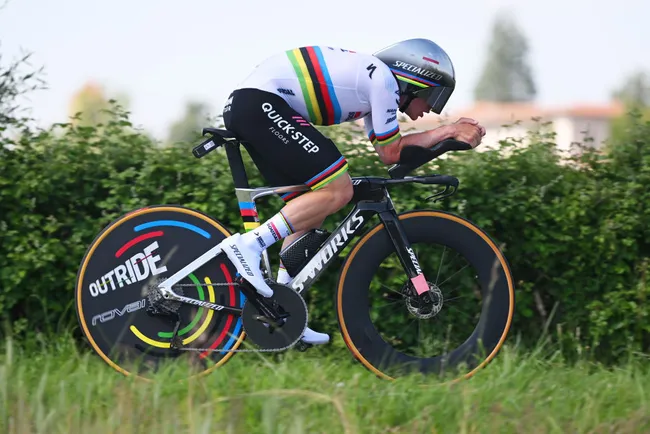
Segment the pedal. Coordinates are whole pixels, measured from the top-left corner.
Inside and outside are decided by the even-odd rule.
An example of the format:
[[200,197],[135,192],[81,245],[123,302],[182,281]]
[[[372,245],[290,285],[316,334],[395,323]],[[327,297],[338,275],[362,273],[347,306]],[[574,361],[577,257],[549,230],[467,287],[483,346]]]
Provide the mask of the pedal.
[[[274,294],[272,300],[264,298],[256,293],[247,299],[242,309],[242,323],[248,338],[259,348],[271,350],[283,350],[294,346],[298,342],[307,324],[307,307],[301,295],[288,286],[276,284],[271,284]],[[274,328],[274,323],[278,326]]]
[[176,336],[172,338],[170,342],[170,348],[174,350],[175,350],[179,349],[183,347],[183,341],[180,336]]
[[301,352],[305,352],[306,351],[310,348],[314,346],[301,340],[300,340],[295,344],[294,348],[299,351]]

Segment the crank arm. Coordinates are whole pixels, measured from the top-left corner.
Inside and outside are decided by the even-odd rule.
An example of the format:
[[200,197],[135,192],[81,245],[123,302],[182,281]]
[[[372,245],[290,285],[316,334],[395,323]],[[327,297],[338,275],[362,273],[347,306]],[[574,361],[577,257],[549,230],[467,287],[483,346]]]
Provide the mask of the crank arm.
[[163,292],[163,297],[167,300],[171,300],[207,308],[216,311],[222,311],[237,315],[241,315],[242,309],[233,307],[225,306],[204,301],[193,298],[182,296],[175,293],[172,289],[168,289],[167,292]]
[[256,307],[260,313],[269,318],[279,319],[283,318],[280,313],[276,311],[273,300],[261,296],[253,286],[253,285],[238,274],[236,275],[235,281],[239,286],[241,291],[243,292],[246,297],[248,302],[252,303]]

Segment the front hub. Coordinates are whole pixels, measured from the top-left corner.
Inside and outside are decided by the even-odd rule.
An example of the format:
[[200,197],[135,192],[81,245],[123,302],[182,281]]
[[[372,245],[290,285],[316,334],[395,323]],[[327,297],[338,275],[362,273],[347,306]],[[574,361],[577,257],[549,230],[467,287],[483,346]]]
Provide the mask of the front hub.
[[441,311],[443,304],[443,296],[442,292],[438,286],[432,283],[427,281],[429,289],[428,291],[418,295],[411,282],[404,286],[402,291],[407,309],[411,314],[420,319],[427,319],[436,315]]

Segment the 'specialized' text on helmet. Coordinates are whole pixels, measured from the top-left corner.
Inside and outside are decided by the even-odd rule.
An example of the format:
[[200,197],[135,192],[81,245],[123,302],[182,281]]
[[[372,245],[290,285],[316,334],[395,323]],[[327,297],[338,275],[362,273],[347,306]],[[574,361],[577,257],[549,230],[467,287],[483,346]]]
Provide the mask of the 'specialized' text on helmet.
[[408,97],[399,110],[403,112],[414,98],[420,98],[426,101],[433,112],[440,114],[454,90],[455,86],[455,73],[451,59],[439,45],[427,39],[417,38],[399,42],[377,51],[373,55],[386,64],[390,69],[398,82],[400,94]]

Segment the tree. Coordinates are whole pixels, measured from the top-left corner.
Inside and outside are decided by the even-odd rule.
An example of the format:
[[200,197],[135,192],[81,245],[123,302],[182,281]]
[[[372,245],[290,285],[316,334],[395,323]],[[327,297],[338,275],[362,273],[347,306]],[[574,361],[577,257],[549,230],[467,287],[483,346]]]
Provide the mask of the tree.
[[167,141],[168,144],[193,142],[200,138],[202,129],[204,127],[212,125],[211,121],[207,119],[209,107],[205,104],[201,102],[191,101],[186,104],[184,115],[170,126]]
[[624,105],[625,111],[623,115],[613,118],[610,124],[610,135],[608,143],[605,147],[606,152],[610,152],[616,148],[627,143],[636,129],[636,126],[642,121],[650,121],[650,74],[639,71],[625,78],[619,88],[612,93],[613,99]]
[[[117,100],[107,96],[104,87],[97,83],[93,82],[88,82],[77,91],[72,97],[69,106],[69,116],[72,117],[72,124],[79,126],[96,126],[100,124],[106,124],[111,117],[110,110],[112,109],[111,104],[111,100]],[[126,100],[125,95],[119,99]]]
[[29,66],[28,60],[31,54],[27,54],[15,61],[13,61],[6,65],[4,64],[2,55],[0,52],[0,132],[5,131],[13,126],[16,127],[26,121],[25,117],[21,114],[18,104],[19,97],[32,91],[46,88],[45,84],[39,77],[44,68],[28,71],[23,70],[25,66]]
[[613,92],[613,97],[618,100],[629,106],[646,107],[650,107],[650,74],[642,71],[638,71],[624,80],[620,88]]
[[527,59],[529,46],[526,38],[516,24],[510,14],[502,12],[496,16],[492,31],[492,39],[489,45],[487,57],[482,74],[474,91],[475,99],[481,101],[504,102],[526,102],[534,99],[537,91]]

